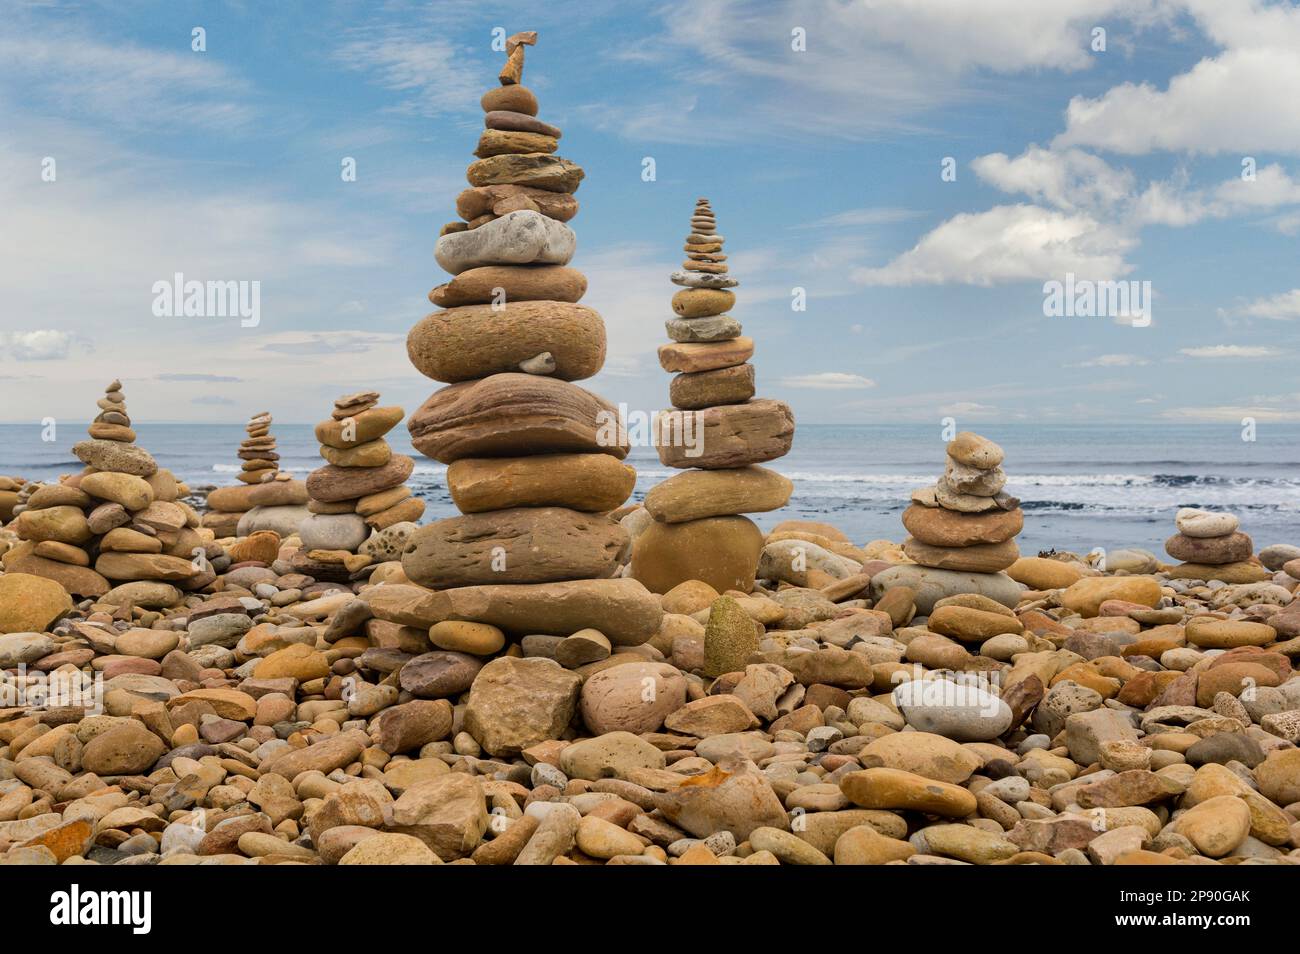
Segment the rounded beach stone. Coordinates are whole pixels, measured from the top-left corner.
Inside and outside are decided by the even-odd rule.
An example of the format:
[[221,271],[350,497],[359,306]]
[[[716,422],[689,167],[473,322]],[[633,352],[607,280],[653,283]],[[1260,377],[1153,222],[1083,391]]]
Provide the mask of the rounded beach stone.
[[504,111],[523,114],[527,116],[536,116],[538,109],[538,102],[534,93],[525,86],[517,84],[509,84],[490,89],[482,95],[480,102],[482,108],[485,113]]
[[438,286],[429,293],[431,303],[444,308],[468,305],[531,301],[578,302],[587,289],[587,278],[578,270],[562,266],[532,265],[491,265],[473,268],[460,272],[449,282]]
[[678,343],[717,343],[737,339],[741,336],[742,328],[741,323],[731,316],[723,314],[710,317],[691,319],[677,318],[666,320],[665,327],[669,338]]
[[517,208],[520,201],[525,200],[543,214],[558,221],[570,221],[577,213],[580,204],[573,195],[553,192],[522,185],[508,184],[492,184],[463,190],[456,199],[457,213],[467,222],[488,214],[501,215]]
[[789,452],[794,436],[794,416],[789,406],[782,402],[765,399],[754,399],[741,404],[727,405],[695,411],[664,412],[659,415],[656,433],[656,447],[661,463],[670,467],[711,469],[736,468],[777,459]]
[[455,384],[437,391],[407,420],[413,444],[421,453],[447,465],[463,458],[559,453],[605,453],[621,459],[627,455],[626,435],[618,434],[618,411],[603,399],[575,385],[552,378],[512,372]]
[[612,456],[599,454],[544,454],[527,457],[488,458],[467,458],[455,461],[447,468],[447,485],[454,502],[461,513],[470,514],[519,507],[560,507],[587,512],[609,511],[620,507],[631,494],[636,480],[635,469]]
[[328,465],[311,472],[305,484],[312,499],[328,502],[352,500],[404,483],[414,468],[414,460],[404,455],[394,454],[386,465],[372,468],[348,468]]
[[659,599],[635,579],[620,578],[523,585],[505,584],[459,587],[428,594],[423,607],[423,615],[431,624],[449,618],[489,623],[511,633],[560,635],[566,636],[586,628],[597,628],[616,646],[633,646],[643,644],[658,632],[664,614]]
[[[345,449],[376,440],[384,435],[402,419],[404,412],[400,406],[372,407],[338,420],[332,418],[316,425],[314,435],[321,444],[340,449]],[[271,489],[280,483],[299,483],[296,481],[274,483],[263,486]],[[276,503],[293,503],[298,501],[284,500]],[[272,492],[268,489],[263,493]]]
[[1215,512],[1193,508],[1182,508],[1176,513],[1175,523],[1180,533],[1188,537],[1205,538],[1224,536],[1237,530],[1239,524],[1237,516],[1229,513]]
[[521,363],[543,352],[551,354],[555,363],[554,377],[568,382],[594,376],[604,364],[606,349],[604,324],[598,312],[578,304],[555,301],[515,301],[498,308],[493,305],[465,305],[430,314],[411,328],[407,339],[408,356],[418,371],[435,380],[453,383],[483,378],[493,374],[518,371]]
[[698,580],[708,584],[718,591],[737,590],[748,593],[754,587],[754,578],[763,544],[763,534],[753,522],[742,516],[721,516],[671,524],[655,521],[635,539],[633,548],[630,575],[653,592],[664,594],[686,580]]
[[145,477],[149,477],[158,470],[156,462],[148,452],[134,445],[111,440],[91,439],[74,444],[72,450],[75,456],[83,462],[100,471],[111,471]]
[[484,186],[496,184],[509,184],[522,185],[558,193],[572,193],[577,190],[584,176],[582,168],[570,160],[546,154],[525,154],[521,155],[501,155],[476,160],[467,168],[467,179],[471,186]]
[[[445,234],[436,241],[435,256],[438,264],[446,271],[454,275],[486,265],[567,265],[576,248],[576,235],[568,225],[534,211],[525,209],[509,213],[473,229]],[[502,156],[497,159],[519,158]]]
[[678,374],[671,380],[669,389],[670,401],[674,407],[687,410],[702,409],[711,406],[742,403],[752,398],[755,392],[755,373],[753,365],[747,363],[721,369]]
[[754,465],[735,469],[691,470],[675,475],[655,486],[646,495],[643,506],[656,520],[667,523],[679,523],[710,517],[771,511],[784,507],[794,489],[791,481],[775,471]]
[[666,717],[686,704],[687,678],[675,667],[665,663],[635,662],[612,666],[589,676],[583,684],[580,699],[582,719],[591,732],[598,735],[616,731],[638,734],[658,731]]
[[752,338],[742,336],[714,343],[673,343],[661,345],[657,351],[661,367],[667,372],[699,372],[727,368],[742,364],[754,354],[754,343]]
[[1253,552],[1253,542],[1250,536],[1238,530],[1224,535],[1212,537],[1195,537],[1180,533],[1166,539],[1165,550],[1170,556],[1179,561],[1204,564],[1225,564],[1249,560]]
[[1013,539],[994,544],[981,544],[957,548],[931,546],[913,538],[908,538],[903,545],[903,552],[921,566],[963,572],[992,573],[1003,570],[1015,563],[1020,554]]
[[946,451],[949,457],[966,466],[982,470],[993,469],[1004,461],[1004,452],[999,445],[973,432],[965,431],[958,433],[946,447]]
[[505,154],[554,153],[559,144],[554,137],[538,132],[519,130],[502,130],[487,128],[481,134],[474,155],[481,158]]
[[735,303],[735,293],[725,289],[687,288],[674,294],[672,301],[673,310],[681,318],[701,318],[721,315],[727,312]]
[[902,513],[902,522],[910,534],[920,542],[937,547],[966,547],[978,544],[992,544],[1001,543],[1016,536],[1023,529],[1023,511],[1019,508],[1009,511],[997,510],[982,514],[965,514],[934,507],[928,507],[912,504]]
[[605,516],[552,507],[510,509],[448,518],[421,527],[412,534],[402,557],[403,571],[411,581],[434,589],[496,583],[540,583],[579,579],[599,579],[613,576],[628,545],[627,531]]

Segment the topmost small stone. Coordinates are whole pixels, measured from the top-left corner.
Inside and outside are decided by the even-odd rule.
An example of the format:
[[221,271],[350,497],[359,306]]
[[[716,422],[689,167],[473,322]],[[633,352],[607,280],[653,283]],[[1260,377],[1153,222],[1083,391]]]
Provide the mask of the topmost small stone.
[[1004,458],[1004,452],[999,445],[973,432],[962,431],[947,445],[947,454],[960,463],[982,470],[990,469],[1001,464]]
[[524,46],[536,45],[538,35],[535,30],[512,34],[506,41],[507,62],[499,74],[499,80],[502,86],[520,84],[524,62]]

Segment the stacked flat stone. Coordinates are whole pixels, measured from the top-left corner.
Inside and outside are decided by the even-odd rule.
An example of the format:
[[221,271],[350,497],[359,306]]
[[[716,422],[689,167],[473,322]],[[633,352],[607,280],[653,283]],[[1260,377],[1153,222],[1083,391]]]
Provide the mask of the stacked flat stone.
[[1192,508],[1183,508],[1178,511],[1175,518],[1178,533],[1168,539],[1165,544],[1166,553],[1182,562],[1170,570],[1170,577],[1178,579],[1217,580],[1227,583],[1245,583],[1267,580],[1271,573],[1254,559],[1253,542],[1250,536],[1240,531],[1238,518],[1231,513],[1215,512]]
[[318,424],[314,432],[327,465],[312,472],[307,479],[309,514],[298,527],[302,553],[309,559],[332,561],[321,553],[355,554],[374,533],[396,524],[417,521],[424,512],[424,503],[404,484],[414,468],[414,459],[394,452],[383,436],[405,416],[400,406],[379,406],[379,392],[367,391],[341,396],[335,403],[330,418]]
[[[662,612],[656,599],[634,580],[615,578],[626,559],[629,535],[608,513],[626,502],[635,482],[635,471],[621,461],[629,451],[613,405],[573,383],[598,373],[605,358],[605,328],[598,312],[577,303],[587,287],[584,275],[567,266],[577,242],[568,224],[579,208],[573,194],[584,174],[574,162],[553,155],[561,131],[536,119],[537,97],[520,83],[524,46],[535,43],[535,33],[512,35],[500,86],[482,96],[486,127],[456,207],[465,221],[444,228],[436,247],[437,262],[454,277],[429,294],[441,308],[411,328],[407,348],[414,366],[427,377],[450,385],[434,393],[407,421],[413,444],[421,453],[448,465],[447,480],[452,499],[462,515],[418,528],[401,558],[404,573],[413,583],[441,590],[434,615],[447,625],[469,623],[488,626],[478,652],[504,645],[504,634],[567,636],[587,627],[596,627],[611,644],[637,645],[655,635]],[[441,632],[435,646],[451,639]]]
[[307,491],[304,483],[279,470],[276,440],[270,432],[272,417],[269,412],[261,412],[252,416],[246,426],[246,439],[240,444],[238,453],[242,466],[238,478],[244,486],[217,488],[209,493],[206,500],[209,511],[203,515],[202,525],[212,530],[217,538],[244,536],[260,530],[273,530],[283,537],[289,536],[306,516]]
[[648,493],[644,505],[653,519],[636,537],[630,574],[660,595],[688,580],[703,581],[719,592],[752,590],[764,542],[762,531],[743,514],[779,509],[787,503],[793,487],[787,478],[756,464],[784,456],[792,445],[794,420],[787,404],[754,398],[753,340],[740,335],[741,325],[726,312],[734,305],[736,280],[730,275],[723,249],[725,238],[717,232],[715,215],[707,199],[699,198],[693,210],[682,269],[672,274],[671,282],[685,288],[674,295],[671,305],[680,317],[667,321],[667,331],[674,342],[658,348],[662,369],[676,373],[669,387],[673,410],[660,414],[657,433],[660,459],[668,466],[690,469],[663,482]]
[[187,591],[200,588],[214,581],[206,540],[198,531],[200,516],[177,497],[187,490],[144,449],[137,446],[120,381],[113,381],[98,402],[100,412],[88,428],[89,439],[73,445],[73,453],[87,466],[81,473],[62,476],[57,484],[30,483],[23,486],[12,527],[21,541],[3,554],[5,572],[25,573],[54,580],[75,597],[103,597],[118,583],[166,583]]
[[1007,479],[1001,465],[1005,453],[996,443],[971,432],[961,432],[947,446],[946,472],[933,485],[912,492],[912,504],[903,512],[902,521],[911,535],[903,544],[903,552],[919,565],[935,569],[971,573],[996,573],[1010,567],[1020,556],[1014,539],[1023,527],[1023,515],[1019,500],[1002,491]]

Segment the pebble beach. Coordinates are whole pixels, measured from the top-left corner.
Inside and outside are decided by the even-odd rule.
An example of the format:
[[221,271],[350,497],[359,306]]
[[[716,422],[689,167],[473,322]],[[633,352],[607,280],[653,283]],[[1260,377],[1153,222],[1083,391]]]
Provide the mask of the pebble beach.
[[587,386],[606,363],[606,327],[572,261],[581,231],[579,188],[586,174],[525,78],[548,60],[536,33],[509,36],[497,77],[483,76],[483,127],[432,249],[441,272],[425,303],[413,301],[406,356],[429,390],[417,408],[385,402],[382,386],[339,395],[310,427],[284,425],[271,408],[225,426],[199,451],[131,419],[128,396],[149,382],[82,382],[89,422],[77,439],[0,478],[0,863],[11,865],[964,866],[1292,866],[1300,859],[1300,492],[1289,464],[1206,479],[1203,462],[1152,452],[1137,462],[1098,460],[1060,435],[1025,436],[995,423],[871,456],[868,441],[801,429],[798,406],[770,396],[751,359],[765,344],[745,331],[745,278],[728,264],[725,212],[703,195],[681,210],[680,266],[663,276],[663,406],[650,449],[610,426],[619,398]]

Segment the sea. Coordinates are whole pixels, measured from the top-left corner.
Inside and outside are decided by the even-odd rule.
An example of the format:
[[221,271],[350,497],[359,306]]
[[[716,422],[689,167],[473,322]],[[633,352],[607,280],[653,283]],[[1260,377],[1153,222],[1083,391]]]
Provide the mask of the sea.
[[[1234,511],[1258,548],[1274,543],[1300,544],[1300,425],[1264,424],[1250,442],[1235,425],[1186,424],[1129,426],[1015,423],[977,428],[1004,448],[1009,492],[1021,498],[1026,520],[1019,547],[1026,554],[1056,549],[1085,553],[1095,548],[1143,547],[1163,556],[1163,541],[1174,532],[1174,514],[1180,506]],[[899,518],[912,490],[932,482],[944,469],[944,440],[936,425],[799,425],[791,453],[770,465],[794,481],[792,501],[784,510],[753,517],[766,530],[784,518],[829,521],[860,544],[880,538],[901,541],[906,535]],[[194,490],[232,484],[240,466],[234,452],[243,434],[242,425],[136,422],[137,441]],[[0,474],[47,481],[79,468],[70,446],[85,435],[85,425],[61,421],[54,439],[46,442],[40,424],[0,424]],[[395,449],[417,458],[410,485],[427,502],[426,520],[456,515],[445,482],[445,466],[414,453],[401,426],[388,436]],[[282,467],[300,479],[322,464],[311,426],[275,424]],[[639,471],[634,499],[676,472],[661,465],[652,447],[635,447],[627,460]]]

